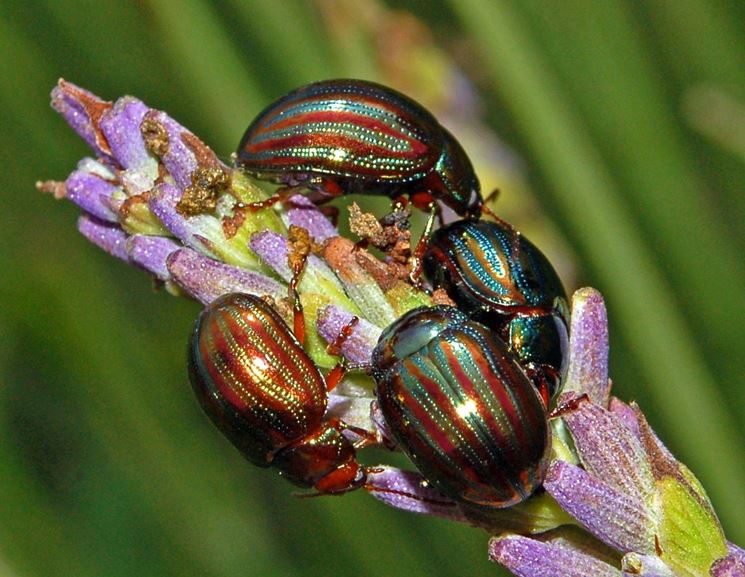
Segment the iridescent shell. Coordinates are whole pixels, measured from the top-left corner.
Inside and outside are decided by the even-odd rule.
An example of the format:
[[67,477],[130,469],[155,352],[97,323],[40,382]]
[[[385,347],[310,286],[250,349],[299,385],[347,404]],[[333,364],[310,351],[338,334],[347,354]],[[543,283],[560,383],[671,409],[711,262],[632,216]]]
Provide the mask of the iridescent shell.
[[479,184],[469,159],[458,142],[425,108],[403,94],[378,84],[359,80],[328,80],[304,86],[280,98],[259,114],[246,131],[237,151],[236,163],[240,168],[259,178],[290,185],[305,183],[316,189],[315,200],[319,201],[347,193],[378,194],[394,198],[408,193],[417,207],[426,208],[433,199],[440,200],[462,216],[479,216],[483,202]]
[[508,507],[526,499],[543,483],[550,455],[550,436],[546,408],[537,391],[503,341],[491,330],[451,307],[419,308],[406,314],[384,331],[373,354],[373,375],[377,384],[377,398],[387,424],[395,439],[428,481],[445,495],[454,500],[481,507],[498,508]]
[[426,276],[435,288],[443,288],[462,311],[496,331],[509,345],[511,350],[542,386],[547,386],[551,398],[559,392],[561,379],[565,372],[568,337],[568,309],[566,292],[554,268],[542,252],[507,223],[483,219],[456,221],[436,231],[432,236],[423,256],[423,268]]
[[189,372],[193,388],[202,407],[220,431],[253,463],[262,467],[274,466],[288,480],[301,487],[314,487],[320,492],[333,493],[347,491],[364,484],[364,470],[357,464],[355,447],[343,436],[344,423],[324,420],[328,397],[324,377],[280,316],[262,299],[248,294],[230,294],[221,297],[205,308],[196,321],[189,349]]

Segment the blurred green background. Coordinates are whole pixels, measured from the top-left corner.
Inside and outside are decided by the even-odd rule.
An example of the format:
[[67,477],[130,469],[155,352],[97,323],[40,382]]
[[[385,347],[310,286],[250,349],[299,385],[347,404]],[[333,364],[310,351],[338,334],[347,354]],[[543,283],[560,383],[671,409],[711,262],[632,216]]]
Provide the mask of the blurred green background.
[[612,372],[618,397],[638,400],[666,444],[703,480],[731,540],[745,545],[745,141],[745,4],[722,0],[596,1],[482,0],[366,2],[326,0],[20,2],[0,3],[0,156],[0,278],[0,575],[18,576],[260,576],[407,575],[500,574],[486,559],[485,533],[385,508],[361,492],[340,498],[296,499],[292,488],[269,472],[250,467],[216,432],[200,412],[186,380],[184,348],[197,305],[151,290],[147,277],[88,244],[75,230],[76,208],[34,190],[36,179],[64,179],[88,149],[49,107],[49,92],[60,75],[109,99],[131,93],[180,120],[227,159],[249,121],[263,106],[290,88],[313,80],[341,76],[375,79],[392,84],[456,118],[452,128],[475,158],[489,146],[467,118],[471,108],[455,98],[463,72],[478,86],[484,122],[515,151],[509,161],[485,154],[476,162],[501,191],[496,207],[556,259],[570,288],[591,284],[605,293],[611,316]]

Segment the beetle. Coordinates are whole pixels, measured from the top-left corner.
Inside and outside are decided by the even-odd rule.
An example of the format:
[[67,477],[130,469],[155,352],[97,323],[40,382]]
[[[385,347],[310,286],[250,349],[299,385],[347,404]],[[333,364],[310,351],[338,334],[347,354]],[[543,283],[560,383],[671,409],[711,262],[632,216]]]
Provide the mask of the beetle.
[[[341,379],[345,368],[339,363],[325,379],[318,368],[304,350],[301,342],[272,307],[260,298],[249,294],[234,293],[221,296],[204,309],[195,323],[188,350],[189,375],[195,393],[203,409],[217,427],[251,463],[261,467],[273,467],[295,485],[314,489],[321,494],[340,494],[365,485],[366,471],[356,460],[356,446],[342,433],[349,428],[343,421],[325,418],[329,392]],[[352,323],[342,331],[336,346],[348,335]]]
[[412,99],[388,87],[362,80],[338,79],[318,82],[298,88],[275,101],[259,114],[246,130],[235,156],[236,165],[254,177],[284,185],[276,194],[267,200],[250,204],[255,209],[267,207],[294,194],[300,188],[310,189],[310,197],[318,204],[340,195],[354,193],[384,195],[396,199],[406,194],[417,208],[428,209],[437,199],[463,217],[479,217],[483,207],[480,185],[468,156],[452,134],[438,123],[431,113]]
[[384,330],[373,352],[371,372],[376,382],[377,400],[391,434],[427,480],[444,495],[460,503],[481,508],[505,508],[523,501],[536,491],[545,477],[550,455],[550,433],[546,405],[517,360],[496,333],[453,307],[439,306],[411,310]]
[[485,324],[497,332],[522,364],[547,403],[559,393],[568,360],[568,340],[569,310],[566,292],[553,266],[539,249],[505,221],[463,219],[449,224],[435,231],[423,249],[422,266],[425,276],[435,289],[442,288],[461,310],[471,318]]

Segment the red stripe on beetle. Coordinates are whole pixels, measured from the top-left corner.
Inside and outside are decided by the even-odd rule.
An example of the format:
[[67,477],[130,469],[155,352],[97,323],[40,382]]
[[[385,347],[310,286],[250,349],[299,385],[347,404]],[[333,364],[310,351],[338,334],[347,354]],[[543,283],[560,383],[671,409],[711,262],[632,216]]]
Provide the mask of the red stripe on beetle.
[[430,454],[429,462],[448,461],[455,465],[460,466],[460,472],[469,481],[473,483],[481,483],[479,474],[472,466],[470,460],[466,457],[461,449],[460,443],[456,444],[451,438],[449,433],[460,431],[454,426],[448,430],[441,425],[445,424],[454,425],[453,420],[445,420],[441,423],[429,414],[426,408],[411,393],[408,389],[403,389],[398,392],[402,397],[402,403],[411,413],[435,446],[432,446],[422,435],[419,446],[427,449]]
[[490,379],[485,378],[492,374],[490,370],[484,370],[485,366],[492,366],[480,353],[472,353],[480,350],[474,340],[465,341],[465,348],[471,351],[471,355],[481,374],[486,380],[489,390],[497,400],[496,406],[487,409],[484,400],[484,394],[473,385],[472,376],[467,374],[463,369],[463,364],[454,350],[449,346],[448,356],[449,366],[459,384],[463,388],[465,397],[474,402],[479,417],[484,424],[487,434],[493,436],[496,441],[501,455],[506,461],[517,456],[519,449],[510,441],[514,440],[513,435],[506,434],[501,423],[495,416],[495,410],[501,411],[504,407],[502,399],[498,393],[505,393],[504,383],[500,378]]
[[[416,418],[424,424],[423,428],[437,443],[443,454],[455,459],[470,482],[483,485],[482,475],[478,472],[478,464],[488,462],[494,457],[487,446],[483,444],[476,433],[458,413],[450,398],[444,394],[438,382],[428,378],[414,366],[406,367],[433,400],[436,407],[446,416],[441,421],[434,419],[414,396],[407,389],[400,392],[407,396],[404,404],[408,409],[414,409]],[[459,438],[457,443],[452,440],[450,435],[454,435]],[[499,470],[499,476],[506,480],[503,471]],[[442,460],[442,454],[437,456]],[[443,425],[450,425],[446,429]]]

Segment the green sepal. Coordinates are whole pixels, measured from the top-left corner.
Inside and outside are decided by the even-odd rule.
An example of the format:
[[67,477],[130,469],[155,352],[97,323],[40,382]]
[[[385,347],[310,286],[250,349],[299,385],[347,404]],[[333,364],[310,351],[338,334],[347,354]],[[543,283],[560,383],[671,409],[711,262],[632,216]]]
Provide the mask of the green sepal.
[[680,576],[690,576],[709,575],[709,569],[713,562],[727,554],[727,543],[721,526],[708,500],[703,499],[687,484],[675,477],[664,477],[656,482],[660,505],[659,542],[661,550],[660,557]]
[[172,236],[172,234],[165,228],[157,217],[153,214],[145,201],[137,202],[130,199],[125,210],[120,212],[120,223],[123,229],[131,235],[140,234],[150,236]]
[[255,212],[248,210],[243,221],[235,232],[230,238],[226,238],[223,228],[223,221],[235,215],[235,211],[242,205],[266,199],[268,194],[254,184],[242,172],[234,171],[231,175],[231,188],[229,193],[224,194],[218,202],[216,210],[218,219],[214,219],[210,226],[213,232],[208,239],[212,242],[211,251],[224,262],[266,274],[271,272],[250,249],[248,244],[252,235],[258,232],[271,231],[286,234],[287,230],[279,215],[272,209],[259,210]]
[[428,307],[432,306],[432,298],[423,291],[416,289],[410,285],[403,282],[399,282],[386,292],[386,297],[393,308],[397,318],[409,311],[421,307]]
[[390,324],[397,318],[394,311],[385,295],[378,284],[370,276],[363,272],[357,271],[357,277],[353,283],[349,281],[345,282],[344,277],[340,277],[346,292],[355,303],[365,318],[377,325],[382,327]]
[[[239,170],[233,170],[230,175],[231,179],[231,193],[237,201],[244,204],[248,204],[269,198],[269,193],[265,190],[254,180],[249,177],[243,172]],[[258,216],[264,213],[271,213],[276,211],[266,209],[254,213]],[[281,209],[281,203],[277,203],[277,208]]]
[[573,440],[562,419],[550,419],[550,424],[552,432],[552,461],[558,460],[577,465],[581,464],[575,448]]
[[485,528],[495,534],[503,532],[513,532],[524,535],[538,534],[567,525],[578,525],[577,521],[562,509],[556,501],[546,491],[533,496],[519,504],[505,509],[499,509],[472,507],[461,505],[467,517],[476,524]]
[[[318,315],[318,310],[326,307],[330,304],[339,304],[333,295],[315,293],[301,293],[301,302],[303,306],[305,328],[305,339],[304,348],[313,361],[319,368],[326,369],[330,369],[336,365],[338,358],[326,352],[328,344],[319,334],[316,326]],[[349,309],[354,315],[359,313],[355,310]],[[356,309],[353,304],[350,303],[352,308]]]
[[302,274],[301,280],[298,285],[298,291],[304,298],[309,295],[323,301],[326,305],[333,304],[348,311],[356,316],[361,317],[362,313],[356,303],[347,296],[344,286],[331,269],[325,266],[314,266],[312,261],[308,261]]
[[301,302],[303,306],[304,319],[305,323],[305,339],[304,348],[308,354],[319,368],[330,369],[337,363],[337,357],[330,355],[325,351],[328,345],[324,339],[318,333],[316,326],[319,308],[327,306],[330,302],[321,295],[312,293],[303,293],[301,296]]

